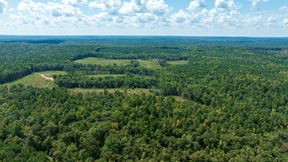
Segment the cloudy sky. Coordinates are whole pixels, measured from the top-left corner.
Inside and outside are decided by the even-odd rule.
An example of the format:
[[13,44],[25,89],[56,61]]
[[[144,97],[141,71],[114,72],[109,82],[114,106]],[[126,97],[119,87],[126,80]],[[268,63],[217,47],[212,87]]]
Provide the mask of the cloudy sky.
[[99,35],[169,35],[206,36],[288,36],[288,0],[0,0],[0,35]]

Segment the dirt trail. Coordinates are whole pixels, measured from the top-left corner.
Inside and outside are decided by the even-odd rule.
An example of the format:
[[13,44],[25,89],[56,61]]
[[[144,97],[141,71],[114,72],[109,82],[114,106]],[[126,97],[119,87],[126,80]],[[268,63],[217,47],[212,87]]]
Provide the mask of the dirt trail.
[[48,77],[43,74],[39,73],[40,76],[46,80],[50,81],[54,81],[54,78],[52,77]]

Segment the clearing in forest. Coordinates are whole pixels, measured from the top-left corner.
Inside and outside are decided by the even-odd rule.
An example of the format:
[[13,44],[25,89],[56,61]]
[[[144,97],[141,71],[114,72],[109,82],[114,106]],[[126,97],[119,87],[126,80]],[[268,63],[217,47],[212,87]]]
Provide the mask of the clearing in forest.
[[105,66],[110,65],[116,64],[117,65],[128,65],[130,62],[130,60],[123,60],[109,59],[101,58],[87,57],[89,58],[80,59],[82,60],[78,60],[74,61],[77,63],[86,64],[92,64]]
[[46,76],[43,74],[39,73],[40,76],[44,79],[50,81],[54,81],[54,79],[55,78]]
[[[106,66],[109,65],[115,65],[113,64],[120,65],[128,65],[133,60],[125,59],[109,59],[101,58],[90,57],[79,60],[74,61],[77,63],[84,64],[90,64]],[[157,62],[156,60],[135,60],[139,62],[140,66],[141,66],[152,69],[156,69],[161,67]]]
[[25,86],[31,86],[39,88],[52,88],[56,86],[57,86],[54,82],[53,74],[54,75],[63,75],[67,73],[63,71],[46,71],[44,72],[38,73],[34,73],[26,76],[13,82],[4,84],[2,85],[11,86],[21,84]]
[[188,63],[188,61],[186,60],[180,60],[176,61],[167,61],[167,64],[172,65],[184,65]]

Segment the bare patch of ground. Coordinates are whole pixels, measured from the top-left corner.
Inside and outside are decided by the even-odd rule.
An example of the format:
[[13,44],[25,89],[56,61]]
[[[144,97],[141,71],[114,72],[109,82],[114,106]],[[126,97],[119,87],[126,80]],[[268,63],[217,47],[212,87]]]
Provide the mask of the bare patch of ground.
[[48,77],[43,74],[39,73],[40,76],[44,79],[50,81],[54,81],[54,78],[52,77]]

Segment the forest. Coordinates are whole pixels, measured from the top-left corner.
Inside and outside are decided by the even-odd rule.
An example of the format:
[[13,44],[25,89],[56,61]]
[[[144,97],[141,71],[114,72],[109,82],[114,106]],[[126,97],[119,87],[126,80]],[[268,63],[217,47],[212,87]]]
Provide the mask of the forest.
[[288,161],[288,39],[266,38],[247,38],[155,37],[0,37],[0,161],[18,162],[75,161],[203,161],[211,162],[220,161]]

